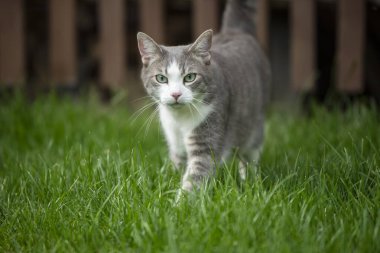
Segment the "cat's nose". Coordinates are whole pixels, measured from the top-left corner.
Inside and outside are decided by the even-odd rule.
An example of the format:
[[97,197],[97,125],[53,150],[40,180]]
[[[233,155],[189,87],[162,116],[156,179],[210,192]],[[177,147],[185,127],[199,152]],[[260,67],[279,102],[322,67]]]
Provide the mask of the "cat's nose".
[[170,94],[172,95],[171,96],[177,101],[178,99],[182,94],[181,92],[174,92]]

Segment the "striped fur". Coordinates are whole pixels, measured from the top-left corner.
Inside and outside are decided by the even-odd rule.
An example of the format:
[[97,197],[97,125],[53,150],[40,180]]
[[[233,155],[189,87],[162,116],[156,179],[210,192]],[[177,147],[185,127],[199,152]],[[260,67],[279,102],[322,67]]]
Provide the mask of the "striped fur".
[[[160,120],[165,134],[169,149],[170,157],[176,166],[186,165],[186,169],[182,183],[182,189],[189,191],[198,186],[215,172],[215,163],[227,158],[233,149],[237,149],[243,165],[258,160],[264,136],[264,106],[269,84],[269,65],[266,58],[254,38],[254,28],[252,17],[256,0],[230,0],[225,12],[221,33],[214,36],[211,30],[206,31],[193,43],[189,45],[171,47],[159,45],[145,33],[138,33],[138,44],[143,63],[141,78],[148,93],[159,105]],[[189,83],[185,81],[185,77],[190,73],[195,73],[197,77]],[[167,78],[167,82],[158,82],[156,75],[162,75]],[[243,179],[245,177],[244,166],[241,166],[240,173]],[[182,94],[176,98],[172,94]]]

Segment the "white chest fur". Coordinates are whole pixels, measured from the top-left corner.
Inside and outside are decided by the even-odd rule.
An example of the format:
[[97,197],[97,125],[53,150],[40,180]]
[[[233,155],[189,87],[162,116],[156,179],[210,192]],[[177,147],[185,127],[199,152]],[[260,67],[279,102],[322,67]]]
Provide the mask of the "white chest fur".
[[165,105],[160,105],[159,111],[160,113],[160,120],[170,149],[177,149],[177,151],[184,151],[184,138],[194,129],[205,120],[208,115],[212,110],[212,105],[203,105],[196,104],[196,109],[190,105],[183,106],[182,108],[171,108]]
[[184,106],[181,108],[171,108],[167,106],[163,105],[160,106],[160,118],[161,122],[165,128],[168,127],[173,130],[177,130],[184,134],[191,132],[195,128],[202,122],[204,121],[212,109],[212,105],[199,105],[195,105],[197,109],[193,108],[189,105]]

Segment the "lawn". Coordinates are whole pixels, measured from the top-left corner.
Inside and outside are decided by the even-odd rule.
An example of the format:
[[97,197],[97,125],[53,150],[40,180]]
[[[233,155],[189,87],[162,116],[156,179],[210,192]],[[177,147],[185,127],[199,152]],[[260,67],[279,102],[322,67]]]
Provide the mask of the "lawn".
[[0,102],[0,252],[376,252],[380,252],[380,120],[376,107],[353,106],[345,112],[315,107],[310,116],[272,109],[268,115],[265,146],[259,169],[259,176],[251,176],[247,182],[239,182],[235,161],[219,166],[217,176],[198,192],[186,195],[179,203],[175,203],[176,192],[180,184],[181,172],[174,171],[168,159],[164,140],[156,120],[144,125],[150,115],[144,113],[136,118],[124,104],[116,102],[106,106],[93,99],[74,101],[50,96],[38,99],[34,103],[27,102],[18,95],[6,102]]

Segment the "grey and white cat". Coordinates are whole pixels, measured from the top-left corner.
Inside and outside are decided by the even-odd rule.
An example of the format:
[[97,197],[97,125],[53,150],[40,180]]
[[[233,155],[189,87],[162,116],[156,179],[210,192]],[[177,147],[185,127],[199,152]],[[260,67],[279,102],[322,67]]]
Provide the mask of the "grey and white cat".
[[201,34],[193,44],[182,46],[165,46],[159,45],[149,36],[141,32],[137,34],[138,46],[141,56],[143,65],[141,75],[142,80],[147,92],[158,103],[160,119],[169,148],[170,157],[176,166],[186,165],[186,171],[182,180],[182,189],[189,191],[200,186],[201,183],[215,172],[215,163],[227,158],[233,150],[237,150],[241,160],[240,175],[245,178],[245,164],[258,161],[264,137],[264,107],[268,93],[270,74],[268,61],[255,39],[255,28],[253,20],[256,0],[229,0],[224,14],[221,32],[214,36],[212,30],[208,30]]

